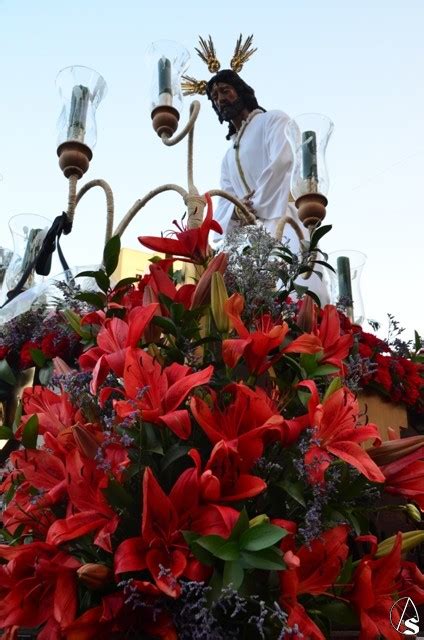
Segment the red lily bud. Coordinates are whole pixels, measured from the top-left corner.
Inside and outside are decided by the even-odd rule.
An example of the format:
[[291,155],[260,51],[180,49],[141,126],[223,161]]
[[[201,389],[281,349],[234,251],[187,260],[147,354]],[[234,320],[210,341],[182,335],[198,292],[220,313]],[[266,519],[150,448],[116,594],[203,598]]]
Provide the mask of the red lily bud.
[[99,445],[93,435],[80,425],[75,425],[72,429],[73,436],[78,448],[83,455],[90,459],[94,459],[99,449]]
[[113,576],[113,572],[111,568],[106,566],[106,565],[94,563],[88,563],[81,566],[77,571],[78,578],[85,586],[92,590],[101,590],[112,582]]
[[316,323],[316,305],[311,296],[305,295],[302,301],[301,307],[297,317],[297,325],[306,333],[311,333]]
[[374,447],[367,449],[367,453],[374,461],[379,466],[383,466],[392,463],[416,452],[420,449],[422,449],[422,454],[424,458],[424,435],[420,435],[388,441],[377,447]]
[[219,253],[211,260],[198,282],[191,303],[191,309],[196,308],[210,301],[210,297],[212,274],[219,271],[222,275],[224,274],[228,264],[228,255],[225,253]]
[[[161,335],[161,329],[150,322],[144,332],[144,340],[148,343],[154,342],[158,341]],[[158,296],[150,285],[146,285],[144,289],[143,296],[143,305],[146,306],[152,303],[158,303]],[[161,315],[160,311],[160,307],[158,305],[158,310],[155,312],[153,317]]]

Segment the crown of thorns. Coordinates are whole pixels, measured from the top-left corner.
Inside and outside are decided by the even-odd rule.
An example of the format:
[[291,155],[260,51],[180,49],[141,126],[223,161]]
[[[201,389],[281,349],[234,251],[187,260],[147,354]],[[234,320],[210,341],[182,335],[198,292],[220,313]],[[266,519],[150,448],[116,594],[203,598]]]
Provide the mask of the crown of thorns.
[[[252,48],[253,34],[247,37],[244,42],[241,33],[235,45],[234,53],[230,62],[230,66],[233,71],[238,73],[242,70],[243,66],[258,49]],[[195,48],[198,55],[207,66],[210,73],[215,74],[220,70],[221,64],[217,58],[214,43],[210,34],[207,40],[199,36],[199,48]],[[202,95],[206,94],[207,80],[198,80],[190,76],[183,75],[181,86],[184,95],[193,95],[198,94]]]

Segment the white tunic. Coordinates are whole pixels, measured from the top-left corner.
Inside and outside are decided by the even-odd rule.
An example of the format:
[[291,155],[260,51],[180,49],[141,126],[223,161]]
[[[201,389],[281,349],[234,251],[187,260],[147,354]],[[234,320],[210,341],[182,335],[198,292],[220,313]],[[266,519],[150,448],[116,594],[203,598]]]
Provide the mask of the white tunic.
[[[285,127],[290,117],[282,111],[273,110],[258,113],[248,120],[232,138],[230,147],[223,158],[221,170],[221,188],[239,199],[243,199],[250,192],[255,191],[251,198],[258,221],[274,236],[278,223],[284,214],[291,217],[304,229],[298,218],[297,210],[293,202],[288,202],[290,193],[290,181],[293,158],[291,149],[285,134]],[[234,204],[221,197],[213,217],[222,225],[224,235],[239,223],[233,218]],[[308,287],[318,295],[323,305],[328,302],[327,290],[317,275],[313,274],[308,280],[298,278],[297,283]],[[290,224],[284,226],[283,239],[287,241],[291,250],[296,254],[300,247],[298,236]],[[242,175],[237,163],[237,146]]]
[[[255,191],[252,201],[257,216],[271,234],[275,232],[276,225],[286,211],[290,192],[290,175],[292,164],[292,153],[283,129],[290,118],[282,111],[259,112],[232,137],[231,145],[224,157],[221,169],[221,188],[240,199],[246,196],[250,191]],[[234,205],[221,197],[214,216],[226,232],[234,223],[230,221]],[[239,145],[239,158],[244,180],[238,168],[235,145]]]

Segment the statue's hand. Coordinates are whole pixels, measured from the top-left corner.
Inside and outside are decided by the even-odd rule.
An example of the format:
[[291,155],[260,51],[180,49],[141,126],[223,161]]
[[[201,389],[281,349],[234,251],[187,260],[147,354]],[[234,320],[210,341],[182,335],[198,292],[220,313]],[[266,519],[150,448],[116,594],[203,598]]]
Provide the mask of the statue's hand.
[[256,215],[256,211],[253,204],[252,200],[253,194],[254,196],[255,191],[253,190],[244,197],[241,201],[248,210],[254,215]]

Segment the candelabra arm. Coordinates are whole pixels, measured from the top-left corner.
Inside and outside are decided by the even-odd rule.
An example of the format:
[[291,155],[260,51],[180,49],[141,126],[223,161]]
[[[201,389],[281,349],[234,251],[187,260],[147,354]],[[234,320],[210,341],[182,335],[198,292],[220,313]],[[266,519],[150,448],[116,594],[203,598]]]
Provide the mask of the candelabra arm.
[[254,214],[246,207],[244,203],[234,196],[222,190],[219,189],[209,190],[208,192],[211,197],[218,196],[222,197],[232,202],[235,206],[235,212],[240,221],[243,225],[256,224],[256,218]]
[[153,198],[161,193],[168,191],[175,191],[180,194],[182,198],[186,201],[188,194],[186,190],[179,186],[174,184],[165,184],[150,191],[144,198],[137,200],[125,215],[116,228],[113,233],[114,236],[122,236],[123,233],[137,213]]
[[78,180],[78,175],[74,174],[71,174],[68,179],[68,207],[66,213],[68,220],[69,224],[69,228],[64,231],[67,235],[72,229],[73,221],[75,213],[76,203],[77,184]]
[[92,188],[98,186],[102,188],[105,194],[106,198],[107,216],[105,238],[105,245],[112,236],[114,213],[114,201],[112,189],[106,181],[101,179],[97,179],[90,181],[81,187],[81,189],[77,192],[77,186],[78,176],[72,174],[69,178],[68,211],[66,212],[70,225],[68,233],[71,231],[76,207],[83,196]]
[[304,234],[299,224],[292,218],[290,216],[284,215],[278,223],[275,232],[275,236],[277,240],[282,241],[284,230],[286,224],[293,228],[299,240],[299,241],[303,241],[305,238]]
[[185,127],[179,134],[174,137],[167,137],[164,133],[161,137],[163,143],[167,146],[172,146],[178,143],[192,130],[194,126],[200,111],[200,102],[196,100],[191,103],[190,108],[190,116],[188,121]]

